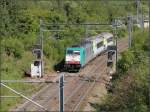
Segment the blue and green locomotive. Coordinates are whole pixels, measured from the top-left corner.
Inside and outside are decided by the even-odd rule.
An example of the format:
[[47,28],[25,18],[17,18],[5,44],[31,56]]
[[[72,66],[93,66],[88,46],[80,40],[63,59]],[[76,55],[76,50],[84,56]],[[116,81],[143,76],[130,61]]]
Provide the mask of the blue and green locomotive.
[[107,46],[112,45],[113,45],[113,35],[110,33],[105,32],[103,33],[102,33],[98,35],[85,39],[84,42],[83,42],[78,45],[76,45],[66,48],[65,63],[65,67],[67,71],[72,71],[77,70],[77,71],[81,68],[85,66],[86,64],[97,56],[101,53],[107,50]]

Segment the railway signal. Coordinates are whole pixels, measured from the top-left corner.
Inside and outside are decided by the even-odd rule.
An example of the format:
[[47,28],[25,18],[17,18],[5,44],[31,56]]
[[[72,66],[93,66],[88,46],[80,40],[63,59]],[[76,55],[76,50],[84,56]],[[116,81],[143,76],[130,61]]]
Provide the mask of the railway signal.
[[108,46],[108,47],[107,51],[108,50],[107,54],[108,52],[108,56],[107,65],[109,74],[112,74],[115,70],[116,72],[116,62],[117,64],[116,59],[117,61],[116,57],[117,53],[116,55],[116,49],[117,49],[116,45],[111,45],[113,46]]
[[108,55],[107,66],[111,66],[112,68],[113,62],[113,55],[116,53],[113,51],[108,51]]
[[34,55],[35,55],[37,59],[41,59],[41,51],[42,53],[41,49],[37,48],[34,48],[36,49],[32,49],[34,50],[32,51]]

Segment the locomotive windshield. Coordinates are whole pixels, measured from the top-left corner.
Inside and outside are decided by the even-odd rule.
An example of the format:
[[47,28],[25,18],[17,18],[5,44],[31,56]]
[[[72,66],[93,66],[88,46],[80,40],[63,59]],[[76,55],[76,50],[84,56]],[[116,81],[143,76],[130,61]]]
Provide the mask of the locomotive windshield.
[[80,51],[67,50],[67,54],[72,55],[80,55]]
[[67,54],[73,54],[73,50],[67,50]]
[[80,51],[74,51],[74,53],[72,54],[79,55],[80,55]]

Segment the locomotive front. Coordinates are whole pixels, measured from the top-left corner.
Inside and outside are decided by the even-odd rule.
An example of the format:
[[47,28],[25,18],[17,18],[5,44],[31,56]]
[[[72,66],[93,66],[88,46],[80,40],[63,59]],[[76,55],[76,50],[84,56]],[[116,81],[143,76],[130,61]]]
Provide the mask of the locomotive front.
[[81,52],[80,48],[67,48],[66,51],[65,62],[65,66],[66,70],[71,71],[78,71],[80,69],[81,65],[80,60],[81,62]]

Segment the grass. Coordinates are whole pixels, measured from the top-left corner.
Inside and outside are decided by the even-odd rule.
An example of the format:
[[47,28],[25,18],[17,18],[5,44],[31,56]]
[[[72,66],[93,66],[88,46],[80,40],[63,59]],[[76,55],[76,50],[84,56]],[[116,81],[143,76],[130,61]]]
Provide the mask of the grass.
[[[4,54],[3,53],[2,60],[2,72],[1,79],[4,80],[17,80],[26,79],[23,74],[23,73],[22,69],[26,69],[30,67],[30,64],[33,59],[33,57],[31,53],[29,52],[25,52],[22,58],[23,59],[16,59],[12,57],[14,56],[7,56]],[[42,86],[44,84],[37,84],[21,83],[4,83],[8,86],[14,89],[19,92],[24,94],[25,96],[29,96],[34,93],[34,92],[39,90]],[[9,111],[9,109],[13,108],[14,106],[22,101],[22,98],[18,97],[16,98],[2,98],[1,101],[1,107],[0,111],[4,112]],[[1,95],[4,96],[18,96],[11,91],[6,88],[1,86]]]

